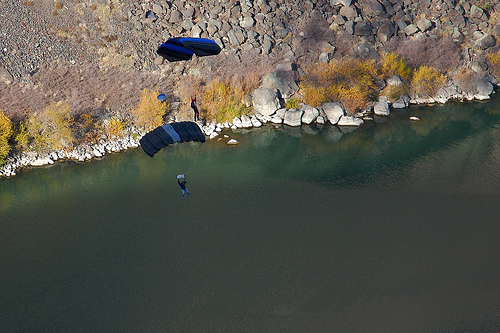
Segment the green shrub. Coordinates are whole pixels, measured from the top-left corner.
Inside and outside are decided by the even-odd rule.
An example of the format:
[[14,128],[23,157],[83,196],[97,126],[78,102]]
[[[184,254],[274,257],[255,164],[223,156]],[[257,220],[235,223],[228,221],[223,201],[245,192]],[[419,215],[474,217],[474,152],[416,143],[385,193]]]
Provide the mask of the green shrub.
[[36,150],[43,152],[53,149],[58,150],[71,148],[74,142],[74,138],[71,129],[71,127],[73,120],[70,115],[70,105],[64,102],[59,102],[57,103],[53,103],[46,107],[43,112],[32,112],[27,114],[26,127],[29,134],[33,141],[34,146]]
[[288,109],[294,108],[298,108],[301,101],[298,99],[294,97],[293,97],[289,99],[285,102],[285,108]]
[[436,69],[432,67],[423,66],[414,72],[412,81],[411,82],[411,92],[417,96],[425,97],[423,96],[433,96],[437,91],[441,87],[446,83],[446,77],[442,74]]
[[5,163],[5,159],[10,151],[10,146],[8,142],[13,133],[12,124],[11,120],[6,116],[2,110],[0,110],[0,165]]
[[137,107],[131,111],[136,125],[145,129],[146,130],[150,130],[155,128],[163,124],[163,118],[166,113],[167,107],[168,109],[168,104],[160,101],[157,97],[159,93],[158,91],[152,91],[148,89],[143,89],[140,95],[140,99],[139,103]]

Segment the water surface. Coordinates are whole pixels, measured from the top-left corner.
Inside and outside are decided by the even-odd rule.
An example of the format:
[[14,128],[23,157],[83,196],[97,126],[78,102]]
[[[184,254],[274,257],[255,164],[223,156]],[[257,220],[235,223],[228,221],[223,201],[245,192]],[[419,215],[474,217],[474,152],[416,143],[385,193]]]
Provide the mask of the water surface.
[[[380,118],[353,131],[330,126],[278,127],[225,133],[241,142],[237,147],[224,145],[227,138],[202,144],[190,143],[168,147],[152,159],[137,149],[85,163],[60,163],[50,167],[36,168],[0,182],[0,324],[5,332],[395,332],[500,332],[500,230],[498,201],[500,193],[500,98],[487,103],[450,104],[431,108],[412,108]],[[175,177],[185,172],[192,197],[183,199]],[[409,115],[422,118],[418,123],[409,121]]]

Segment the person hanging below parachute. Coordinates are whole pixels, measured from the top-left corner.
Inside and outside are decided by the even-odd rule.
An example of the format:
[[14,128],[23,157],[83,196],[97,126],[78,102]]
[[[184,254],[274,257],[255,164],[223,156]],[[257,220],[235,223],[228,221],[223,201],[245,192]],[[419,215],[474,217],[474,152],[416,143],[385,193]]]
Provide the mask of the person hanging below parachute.
[[186,187],[186,183],[185,175],[183,174],[180,175],[178,175],[177,178],[178,183],[181,188],[183,198],[185,198],[185,192],[186,194],[187,192],[188,196],[192,196]]

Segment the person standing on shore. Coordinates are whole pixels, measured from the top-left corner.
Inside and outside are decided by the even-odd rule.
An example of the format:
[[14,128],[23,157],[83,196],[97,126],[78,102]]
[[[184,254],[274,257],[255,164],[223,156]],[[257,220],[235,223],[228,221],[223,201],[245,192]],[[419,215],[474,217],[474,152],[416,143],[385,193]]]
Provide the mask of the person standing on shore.
[[199,112],[197,107],[196,98],[195,96],[193,100],[192,98],[191,107],[194,111],[194,121],[200,120],[199,119]]

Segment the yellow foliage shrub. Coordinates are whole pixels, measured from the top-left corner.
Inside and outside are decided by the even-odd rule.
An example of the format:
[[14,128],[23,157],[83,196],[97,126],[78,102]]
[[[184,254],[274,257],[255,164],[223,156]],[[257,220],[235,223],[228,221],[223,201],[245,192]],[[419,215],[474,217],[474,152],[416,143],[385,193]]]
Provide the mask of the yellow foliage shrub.
[[433,96],[437,91],[441,87],[446,83],[446,77],[442,74],[436,69],[431,67],[423,66],[414,72],[412,81],[411,82],[411,91],[417,96]]
[[116,118],[111,118],[105,122],[104,125],[104,130],[108,138],[117,137],[122,137],[124,133],[124,129],[125,127],[124,122],[122,119]]
[[24,124],[25,123],[20,122],[15,126],[14,131],[14,139],[17,144],[16,145],[16,149],[21,150],[23,150],[27,148],[29,143],[29,134]]
[[43,112],[33,112],[29,113],[26,122],[26,127],[29,134],[33,141],[35,149],[43,152],[52,149],[58,150],[73,147],[74,139],[71,129],[72,121],[70,114],[70,105],[64,102],[59,102],[57,103],[53,103],[46,107]]
[[397,75],[404,79],[408,79],[411,74],[411,69],[402,56],[399,56],[394,53],[384,53],[382,56],[381,63],[382,61],[381,68],[382,75],[384,78],[388,78],[393,75]]
[[153,129],[163,124],[163,118],[169,105],[164,102],[161,102],[157,97],[159,93],[158,91],[152,91],[148,89],[142,89],[140,96],[140,100],[137,108],[132,110],[131,112],[134,118],[134,121],[137,126],[149,130]]
[[345,58],[341,60],[336,60],[326,64],[322,63],[316,64],[309,68],[307,77],[304,83],[300,86],[305,103],[316,107],[326,102],[341,101],[346,109],[352,113],[367,106],[369,102],[376,98],[378,91],[375,81],[378,79],[375,63],[370,60],[362,60],[351,58]]
[[205,90],[205,93],[200,104],[201,109],[200,112],[205,114],[205,117],[211,119],[215,119],[220,122],[227,121],[225,120],[231,121],[236,117],[238,117],[248,112],[249,110],[242,102],[245,92],[241,84],[238,83],[234,84],[230,84],[219,79],[215,79],[208,84]]
[[487,55],[488,62],[490,69],[491,73],[496,76],[500,76],[500,51],[496,52],[498,53],[492,53]]
[[11,120],[6,116],[2,110],[0,110],[0,165],[4,163],[7,156],[10,150],[10,146],[8,141],[11,136],[13,132]]

